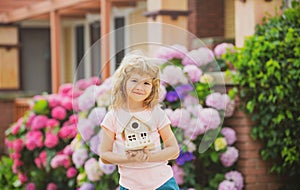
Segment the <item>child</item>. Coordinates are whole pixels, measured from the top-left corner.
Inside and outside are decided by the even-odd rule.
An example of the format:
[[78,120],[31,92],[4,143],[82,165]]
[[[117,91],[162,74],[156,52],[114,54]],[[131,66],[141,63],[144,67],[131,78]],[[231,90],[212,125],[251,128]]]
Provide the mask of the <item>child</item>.
[[[106,163],[117,164],[120,177],[120,190],[152,190],[156,189],[163,190],[180,190],[174,179],[172,169],[168,164],[168,160],[175,159],[179,156],[179,149],[177,141],[170,127],[170,122],[166,115],[158,104],[160,83],[159,78],[159,67],[153,63],[150,59],[140,55],[126,55],[114,76],[114,86],[112,92],[113,95],[111,109],[105,117],[101,125],[103,132],[100,148],[100,157],[102,162]],[[150,127],[149,138],[154,146],[152,148],[146,147],[136,150],[130,150],[126,149],[125,144],[124,130],[125,126],[133,117],[138,119],[142,123]],[[163,149],[160,143],[160,137],[164,144]]]

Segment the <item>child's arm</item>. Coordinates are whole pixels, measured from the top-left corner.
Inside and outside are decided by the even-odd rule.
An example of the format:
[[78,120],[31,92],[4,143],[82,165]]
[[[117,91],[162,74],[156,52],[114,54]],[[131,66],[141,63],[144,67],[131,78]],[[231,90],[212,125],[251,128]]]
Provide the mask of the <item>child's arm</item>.
[[168,125],[159,130],[160,135],[164,143],[164,149],[161,150],[153,153],[147,153],[148,155],[148,159],[146,160],[150,162],[163,161],[176,159],[179,155],[180,152],[178,144],[176,139],[171,129],[170,125]]
[[[138,161],[145,161],[147,157],[148,156],[140,153],[136,155],[133,156],[125,155],[118,154],[113,152],[113,146],[115,135],[116,134],[112,132],[103,126],[102,125],[102,130],[104,130],[101,141],[100,148],[100,158],[103,163],[108,164],[119,164],[130,163]],[[130,159],[127,158],[130,157]]]

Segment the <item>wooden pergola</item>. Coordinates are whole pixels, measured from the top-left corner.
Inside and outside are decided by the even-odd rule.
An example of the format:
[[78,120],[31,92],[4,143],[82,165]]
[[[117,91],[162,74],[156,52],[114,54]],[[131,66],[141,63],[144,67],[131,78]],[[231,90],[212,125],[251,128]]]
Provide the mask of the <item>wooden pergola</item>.
[[[53,93],[57,92],[60,84],[60,40],[61,36],[60,31],[60,26],[61,18],[65,17],[76,18],[83,18],[88,13],[96,13],[101,14],[101,37],[110,32],[110,24],[111,10],[112,6],[135,6],[137,0],[0,0],[0,24],[12,24],[20,21],[32,19],[50,19],[51,47],[51,55],[52,91]],[[101,47],[102,78],[105,79],[110,75],[109,59],[110,51],[109,53],[110,42],[106,39],[102,40]]]

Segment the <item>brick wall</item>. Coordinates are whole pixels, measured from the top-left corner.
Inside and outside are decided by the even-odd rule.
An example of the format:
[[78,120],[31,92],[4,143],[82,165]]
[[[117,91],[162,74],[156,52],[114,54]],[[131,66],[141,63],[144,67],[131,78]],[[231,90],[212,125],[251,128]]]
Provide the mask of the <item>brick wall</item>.
[[251,138],[250,134],[253,123],[246,114],[239,109],[239,102],[237,99],[236,110],[233,117],[229,118],[224,121],[224,126],[229,126],[236,130],[237,134],[237,141],[236,145],[239,150],[239,159],[237,163],[238,170],[243,173],[245,185],[245,190],[275,190],[280,188],[285,182],[284,178],[269,173],[270,169],[270,162],[262,160],[259,153],[262,146],[262,142],[255,140],[255,141]]
[[5,131],[10,125],[13,121],[14,117],[13,108],[14,104],[14,100],[8,100],[2,101],[1,99],[0,104],[0,111],[1,109],[0,118],[0,155],[4,153],[5,151],[4,139],[5,137]]
[[189,31],[194,34],[198,37],[200,38],[211,37],[223,37],[224,35],[224,15],[225,17],[224,9],[225,3],[224,5],[224,0],[189,0],[189,8],[192,12],[189,16],[188,27]]

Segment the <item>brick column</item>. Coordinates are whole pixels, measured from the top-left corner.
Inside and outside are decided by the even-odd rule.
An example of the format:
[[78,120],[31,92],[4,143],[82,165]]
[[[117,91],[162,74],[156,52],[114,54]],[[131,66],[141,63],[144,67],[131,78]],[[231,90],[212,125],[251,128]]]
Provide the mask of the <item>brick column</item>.
[[239,100],[237,98],[236,102],[237,102],[234,115],[232,117],[225,120],[224,125],[231,127],[237,132],[237,140],[236,145],[239,150],[239,159],[237,163],[238,171],[242,172],[244,177],[245,189],[248,190],[274,190],[278,189],[285,183],[283,178],[273,174],[270,174],[270,170],[271,164],[269,161],[263,161],[260,156],[260,150],[264,144],[258,140],[253,140],[251,136],[251,129],[254,123],[250,119],[243,111],[239,110],[240,104]]

